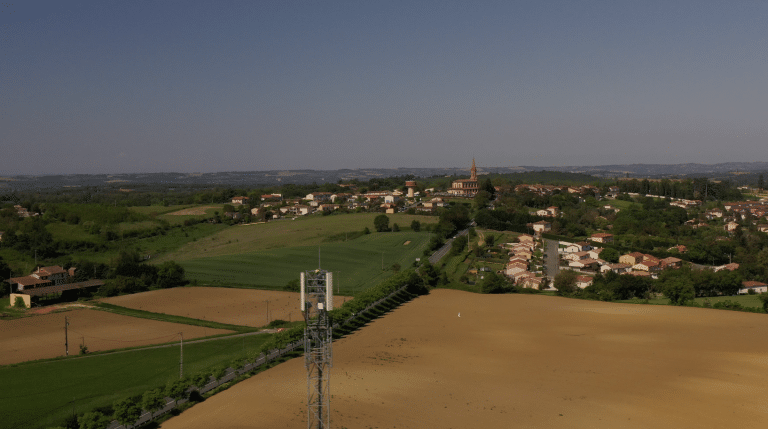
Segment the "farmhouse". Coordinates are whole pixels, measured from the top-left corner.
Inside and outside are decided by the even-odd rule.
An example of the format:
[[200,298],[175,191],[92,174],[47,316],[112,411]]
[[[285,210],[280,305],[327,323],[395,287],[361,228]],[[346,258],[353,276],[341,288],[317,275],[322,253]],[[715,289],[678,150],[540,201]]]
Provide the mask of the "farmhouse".
[[245,196],[237,196],[232,198],[231,202],[233,203],[231,204],[236,204],[243,205],[248,203],[250,199],[249,197]]
[[768,285],[764,283],[755,281],[742,281],[742,287],[739,289],[738,294],[748,294],[750,290],[751,290],[758,294],[765,292],[768,292]]
[[101,287],[104,284],[99,280],[91,280],[83,282],[72,283],[71,280],[77,270],[73,267],[68,270],[66,270],[59,266],[48,266],[46,267],[39,267],[31,274],[27,276],[11,278],[4,281],[10,284],[10,301],[11,305],[15,304],[16,297],[21,297],[24,301],[27,307],[31,307],[31,297],[42,296],[77,289]]

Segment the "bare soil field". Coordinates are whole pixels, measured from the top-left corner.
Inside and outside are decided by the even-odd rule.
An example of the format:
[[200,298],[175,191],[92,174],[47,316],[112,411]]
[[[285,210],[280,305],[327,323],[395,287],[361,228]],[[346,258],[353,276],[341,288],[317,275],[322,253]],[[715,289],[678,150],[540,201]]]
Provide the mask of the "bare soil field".
[[[255,327],[267,325],[270,320],[280,319],[288,321],[295,321],[301,318],[299,299],[299,294],[291,292],[208,287],[181,287],[140,293],[103,299],[106,303],[147,311],[187,317],[223,323]],[[334,302],[337,307],[350,297],[334,296]],[[267,306],[269,311],[269,318],[267,314]]]
[[10,364],[31,360],[51,358],[65,355],[65,342],[64,329],[65,317],[69,318],[68,337],[70,355],[78,355],[79,345],[84,342],[90,352],[165,343],[179,338],[179,332],[183,332],[184,340],[232,332],[229,331],[129,317],[96,310],[76,309],[71,311],[47,314],[0,322],[0,365]]
[[[768,423],[768,319],[766,315],[703,309],[604,303],[534,295],[489,296],[449,290],[434,290],[431,294],[408,303],[334,344],[330,386],[331,424],[335,428],[760,428]],[[191,428],[294,428],[306,425],[306,375],[303,358],[297,358],[259,374],[216,395],[162,424],[162,429]]]

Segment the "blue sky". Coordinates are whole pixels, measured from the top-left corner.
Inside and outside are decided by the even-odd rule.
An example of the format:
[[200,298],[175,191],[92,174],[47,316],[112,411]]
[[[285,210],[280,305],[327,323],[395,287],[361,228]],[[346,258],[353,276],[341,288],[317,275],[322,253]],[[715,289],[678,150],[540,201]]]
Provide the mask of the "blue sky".
[[768,2],[760,1],[401,1],[111,1],[48,1],[0,2],[0,175],[77,173],[202,172],[241,170],[424,167],[466,167],[474,155],[480,167],[748,161],[765,161],[768,153]]

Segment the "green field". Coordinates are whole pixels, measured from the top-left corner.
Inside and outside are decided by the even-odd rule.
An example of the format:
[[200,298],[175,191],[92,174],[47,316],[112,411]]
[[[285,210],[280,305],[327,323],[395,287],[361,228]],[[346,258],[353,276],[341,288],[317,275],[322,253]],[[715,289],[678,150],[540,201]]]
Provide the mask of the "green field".
[[[339,236],[336,240],[343,240],[342,234],[362,231],[366,227],[375,232],[373,221],[379,213],[361,213],[359,214],[343,214],[327,216],[314,215],[308,216],[300,216],[293,220],[289,218],[261,224],[245,225],[238,225],[226,228],[201,240],[187,243],[177,250],[164,255],[158,262],[169,260],[180,261],[215,256],[235,255],[279,248],[313,245],[315,246],[328,241],[331,236]],[[438,221],[437,217],[401,214],[388,215],[391,227],[395,222],[403,229],[409,229],[411,222],[417,219],[424,226]]]
[[[738,295],[736,296],[699,297],[694,300],[699,304],[703,304],[707,299],[712,304],[719,302],[728,300],[739,303],[744,307],[762,307],[762,303],[758,296],[759,295]],[[661,298],[649,299],[648,304],[665,305],[670,305],[670,299],[663,297]],[[638,300],[623,300],[615,302],[630,303],[635,302]]]
[[100,237],[89,233],[80,225],[74,225],[61,222],[57,222],[46,225],[46,230],[51,233],[55,241],[83,241],[95,243],[101,241]]
[[[408,268],[417,258],[421,257],[429,239],[429,234],[425,232],[388,232],[386,233],[373,233],[348,241],[323,243],[319,245],[322,268],[333,272],[335,285],[340,288],[340,294],[353,294],[378,283],[393,273],[390,268],[396,262],[404,269]],[[271,288],[280,288],[291,280],[298,279],[299,272],[318,267],[318,246],[293,246],[238,254],[182,260],[178,262],[185,268],[187,278],[199,285]],[[403,244],[410,241],[408,245]]]
[[[83,413],[97,407],[110,405],[121,399],[163,386],[169,381],[179,378],[179,347],[170,347],[62,360],[25,363],[0,367],[0,384],[4,387],[0,399],[0,424],[4,428],[43,428],[57,425],[72,412]],[[216,367],[240,357],[249,352],[256,352],[267,339],[267,335],[253,335],[240,338],[230,338],[195,344],[184,344],[184,373],[190,374]]]
[[158,205],[152,206],[135,206],[129,207],[130,211],[150,216],[153,215],[160,215],[173,212],[192,207],[194,207],[197,205],[176,205],[162,206]]
[[145,238],[127,238],[123,240],[117,239],[115,245],[106,251],[88,251],[74,252],[69,255],[76,260],[81,258],[96,262],[108,263],[118,255],[121,248],[132,250],[137,249],[141,255],[153,255],[153,258],[176,251],[185,245],[215,234],[230,227],[224,224],[214,224],[202,223],[190,227],[169,229],[163,234]]

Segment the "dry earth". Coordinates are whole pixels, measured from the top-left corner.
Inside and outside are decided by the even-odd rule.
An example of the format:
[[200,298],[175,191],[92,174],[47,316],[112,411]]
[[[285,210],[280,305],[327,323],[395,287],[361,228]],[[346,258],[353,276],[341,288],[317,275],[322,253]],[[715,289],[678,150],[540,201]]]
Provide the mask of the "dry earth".
[[[301,318],[299,294],[291,292],[207,287],[184,287],[152,291],[104,299],[103,302],[135,309],[237,325],[257,327],[267,325],[270,320],[280,319],[289,321]],[[335,307],[341,305],[350,297],[334,296]],[[267,316],[267,305],[269,309],[269,320]]]
[[[768,315],[714,310],[604,303],[543,296],[519,295],[489,296],[437,289],[428,296],[418,298],[334,344],[334,364],[331,374],[332,428],[764,428],[768,420]],[[262,373],[206,400],[163,424],[162,429],[233,428],[290,428],[305,427],[306,380],[303,359],[297,358]]]
[[39,359],[52,358],[65,355],[64,336],[65,317],[69,318],[68,336],[70,356],[79,354],[79,345],[84,341],[90,352],[163,343],[173,341],[179,337],[178,333],[182,331],[185,340],[211,335],[229,333],[229,331],[129,317],[96,310],[78,309],[70,311],[47,314],[0,322],[0,365]]

